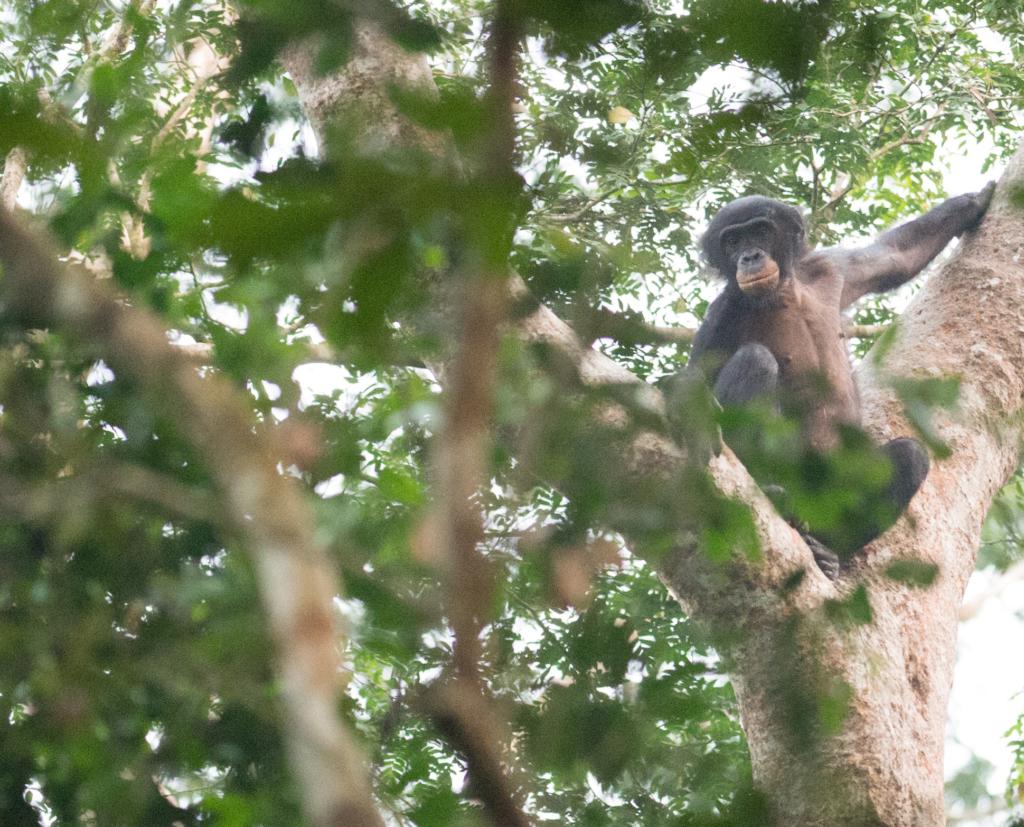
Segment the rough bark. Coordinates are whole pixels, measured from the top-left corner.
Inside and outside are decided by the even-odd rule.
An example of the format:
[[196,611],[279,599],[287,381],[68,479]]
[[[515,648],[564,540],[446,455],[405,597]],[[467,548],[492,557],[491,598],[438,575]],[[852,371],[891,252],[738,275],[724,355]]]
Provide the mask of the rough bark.
[[[682,545],[664,566],[664,580],[689,611],[739,632],[739,641],[724,651],[735,684],[758,783],[768,796],[779,825],[826,824],[936,825],[944,823],[942,754],[946,709],[954,662],[957,610],[974,561],[982,521],[992,497],[1017,464],[1024,376],[1024,271],[1017,261],[1024,238],[1024,216],[1009,205],[1005,180],[982,227],[925,287],[906,313],[895,343],[878,371],[867,358],[860,376],[868,425],[880,440],[909,430],[884,376],[961,375],[964,379],[960,409],[940,421],[940,432],[954,450],[951,458],[936,464],[906,518],[872,546],[839,585],[822,577],[795,531],[780,520],[743,467],[727,449],[707,467],[717,489],[750,504],[764,553],[761,562],[711,566],[691,543]],[[320,135],[335,114],[360,102],[368,146],[381,145],[382,136],[442,154],[451,152],[447,141],[405,126],[385,93],[390,83],[405,82],[428,94],[432,84],[423,59],[387,44],[380,32],[370,26],[361,28],[356,52],[345,69],[326,78],[314,77],[297,49],[285,61]],[[580,379],[590,384],[632,384],[651,410],[664,406],[658,394],[620,366],[582,344],[567,325],[543,305],[515,324],[524,340],[542,341],[574,362]],[[674,482],[685,458],[677,446],[661,434],[645,431],[623,448],[620,468]],[[930,588],[913,587],[887,577],[889,563],[907,558],[937,565],[939,574]],[[834,607],[861,586],[867,587],[873,619],[867,624],[836,623]],[[822,697],[847,710],[836,733],[828,729]],[[1024,157],[1019,152],[1005,178],[1021,182]],[[794,588],[790,577],[801,569],[806,574]],[[526,289],[513,279],[513,293]]]

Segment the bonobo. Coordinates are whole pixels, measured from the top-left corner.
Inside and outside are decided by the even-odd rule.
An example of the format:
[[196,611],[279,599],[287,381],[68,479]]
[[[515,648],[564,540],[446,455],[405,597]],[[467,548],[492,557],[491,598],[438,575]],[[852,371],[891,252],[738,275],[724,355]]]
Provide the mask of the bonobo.
[[[914,220],[884,232],[872,243],[862,248],[807,250],[803,217],[797,209],[765,197],[751,196],[730,202],[714,216],[701,242],[706,261],[725,279],[725,289],[710,305],[693,344],[689,365],[699,367],[713,384],[715,396],[724,409],[760,403],[794,418],[799,425],[798,449],[802,468],[828,489],[828,461],[841,463],[849,446],[860,444],[883,470],[874,491],[842,492],[833,499],[843,503],[841,516],[815,521],[814,515],[785,513],[800,529],[822,570],[832,579],[839,575],[841,561],[888,529],[899,517],[927,475],[930,460],[924,446],[912,438],[897,438],[879,447],[871,446],[860,429],[860,403],[843,334],[841,311],[863,295],[893,289],[913,278],[955,237],[976,226],[991,201],[994,183],[978,193],[953,197]],[[757,434],[725,430],[726,440],[746,463],[742,446],[757,443]],[[784,511],[777,481],[754,473]]]

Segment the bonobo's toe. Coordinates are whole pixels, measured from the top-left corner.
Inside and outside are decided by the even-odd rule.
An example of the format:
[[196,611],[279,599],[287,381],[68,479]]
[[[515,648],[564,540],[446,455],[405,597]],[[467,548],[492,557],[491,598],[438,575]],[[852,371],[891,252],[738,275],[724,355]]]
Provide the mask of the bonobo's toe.
[[830,580],[834,580],[838,579],[840,572],[840,560],[837,554],[819,541],[811,535],[802,533],[801,535],[811,551],[814,558],[820,569]]

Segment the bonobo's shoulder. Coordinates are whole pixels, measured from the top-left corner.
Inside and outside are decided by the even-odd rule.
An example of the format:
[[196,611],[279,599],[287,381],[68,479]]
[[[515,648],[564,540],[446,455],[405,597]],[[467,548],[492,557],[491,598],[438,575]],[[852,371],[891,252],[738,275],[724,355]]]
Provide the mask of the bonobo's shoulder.
[[843,283],[843,277],[840,271],[835,258],[828,250],[810,251],[798,261],[795,267],[796,279],[821,301],[829,305],[836,303],[840,300]]
[[829,255],[828,250],[814,250],[807,253],[797,261],[794,269],[799,280],[805,283],[811,283],[831,278],[838,278],[839,274],[835,265],[834,256]]

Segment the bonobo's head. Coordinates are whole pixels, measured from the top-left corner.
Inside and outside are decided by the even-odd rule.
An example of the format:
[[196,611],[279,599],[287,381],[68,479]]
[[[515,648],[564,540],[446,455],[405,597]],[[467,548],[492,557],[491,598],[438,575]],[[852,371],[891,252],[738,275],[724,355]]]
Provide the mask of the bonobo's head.
[[749,196],[732,201],[720,210],[711,221],[702,239],[702,251],[707,262],[746,295],[763,299],[773,293],[784,280],[791,277],[794,262],[805,252],[804,221],[798,210],[775,200],[760,196]]

